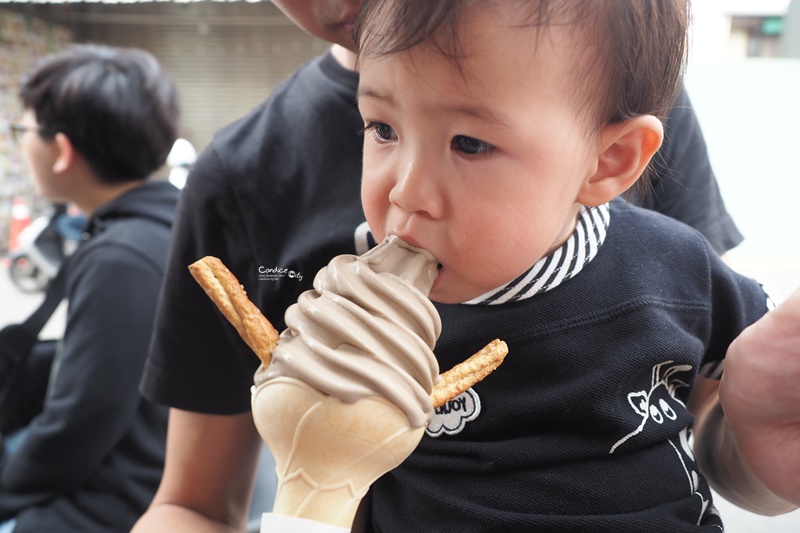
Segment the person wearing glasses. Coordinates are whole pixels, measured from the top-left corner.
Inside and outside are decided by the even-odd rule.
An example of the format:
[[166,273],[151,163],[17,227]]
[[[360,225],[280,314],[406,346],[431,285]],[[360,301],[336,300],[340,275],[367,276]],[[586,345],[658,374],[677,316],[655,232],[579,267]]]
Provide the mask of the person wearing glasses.
[[147,179],[163,165],[178,134],[179,108],[177,88],[155,58],[144,50],[78,45],[41,59],[23,79],[19,95],[24,111],[19,122],[10,127],[39,194],[54,202],[74,204],[87,217],[79,245],[66,266],[65,293],[68,305],[65,333],[55,357],[42,412],[22,431],[6,437],[7,446],[0,461],[0,533],[50,532],[79,533],[127,532],[152,500],[163,471],[168,410],[143,398],[138,391],[151,336],[178,193],[171,183]]

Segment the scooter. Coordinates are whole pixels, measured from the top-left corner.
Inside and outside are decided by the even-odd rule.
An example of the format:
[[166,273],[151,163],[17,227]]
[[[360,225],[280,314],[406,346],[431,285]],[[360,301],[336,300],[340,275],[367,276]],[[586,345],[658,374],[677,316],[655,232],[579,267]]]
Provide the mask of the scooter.
[[56,222],[59,216],[65,212],[65,208],[58,206],[53,209],[51,213],[40,216],[35,219],[21,231],[18,237],[18,246],[13,250],[9,252],[9,274],[12,282],[21,292],[32,293],[44,291],[55,276],[67,255],[75,248],[76,244],[63,236],[58,229]]

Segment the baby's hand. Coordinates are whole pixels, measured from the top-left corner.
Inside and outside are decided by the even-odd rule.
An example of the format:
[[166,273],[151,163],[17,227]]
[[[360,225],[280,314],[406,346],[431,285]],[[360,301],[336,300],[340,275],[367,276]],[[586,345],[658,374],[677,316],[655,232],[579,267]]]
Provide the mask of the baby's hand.
[[720,400],[726,416],[737,437],[737,441],[753,471],[767,487],[779,497],[800,506],[800,290],[796,290],[782,305],[745,330],[729,347],[720,389]]

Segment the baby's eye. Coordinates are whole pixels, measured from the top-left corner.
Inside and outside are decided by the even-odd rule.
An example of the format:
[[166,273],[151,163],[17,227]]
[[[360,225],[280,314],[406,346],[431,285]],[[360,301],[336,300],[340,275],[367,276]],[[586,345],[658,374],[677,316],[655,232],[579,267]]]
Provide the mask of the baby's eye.
[[467,136],[457,135],[452,139],[451,144],[452,149],[462,152],[469,155],[481,155],[490,153],[495,148],[488,143]]
[[392,127],[387,124],[373,121],[369,123],[365,126],[364,131],[368,131],[372,130],[379,141],[390,141],[396,139],[396,135]]

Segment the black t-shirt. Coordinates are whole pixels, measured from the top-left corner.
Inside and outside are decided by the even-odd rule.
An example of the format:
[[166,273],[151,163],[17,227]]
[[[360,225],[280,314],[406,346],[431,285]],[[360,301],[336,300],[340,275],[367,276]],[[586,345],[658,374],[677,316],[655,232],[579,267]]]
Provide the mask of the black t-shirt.
[[698,374],[716,367],[736,335],[767,312],[767,297],[759,284],[728,269],[700,234],[670,218],[617,201],[612,203],[609,231],[597,255],[578,274],[549,291],[499,306],[437,305],[444,326],[435,351],[442,370],[452,367],[496,337],[506,341],[509,351],[504,363],[492,375],[437,411],[421,442],[407,460],[372,485],[372,528],[382,533],[447,532],[659,532],[720,531],[720,519],[713,507],[709,487],[698,468],[688,443],[692,418],[685,406]]
[[[283,314],[302,291],[310,288],[316,272],[338,253],[364,253],[371,244],[360,203],[360,184],[363,123],[356,108],[357,74],[342,68],[329,53],[304,65],[262,104],[245,117],[221,130],[193,168],[181,198],[169,264],[158,315],[154,339],[141,390],[148,398],[180,409],[215,414],[243,413],[250,409],[249,391],[258,360],[187,272],[187,265],[208,254],[219,257],[241,281],[249,296],[279,330],[283,328]],[[738,234],[720,201],[702,203],[697,194],[682,194],[683,200],[670,203],[669,215],[691,219],[699,215],[709,227],[718,223],[730,236],[720,242],[736,242]],[[686,174],[686,190],[717,190],[707,162],[703,150],[694,150],[687,168],[706,169]],[[670,132],[686,126],[694,139],[700,133],[690,109],[689,119],[670,124]],[[695,204],[708,203],[708,207],[695,211]],[[668,144],[673,134],[662,149],[677,154]]]
[[665,122],[665,139],[662,147],[654,156],[648,182],[639,184],[645,195],[632,194],[632,201],[643,207],[662,213],[691,226],[701,232],[709,241],[716,252],[722,254],[741,243],[743,238],[726,210],[715,176],[711,167],[704,138],[687,93],[682,90],[673,109]]
[[243,118],[221,130],[196,163],[182,193],[152,349],[141,390],[151,399],[182,409],[218,414],[242,413],[250,409],[250,386],[259,361],[190,275],[187,266],[207,254],[219,257],[238,278],[251,298],[278,329],[283,329],[283,313],[302,291],[309,289],[317,272],[335,255],[367,251],[363,211],[359,202],[363,126],[355,101],[358,75],[341,67],[329,53],[303,66],[266,101]]

